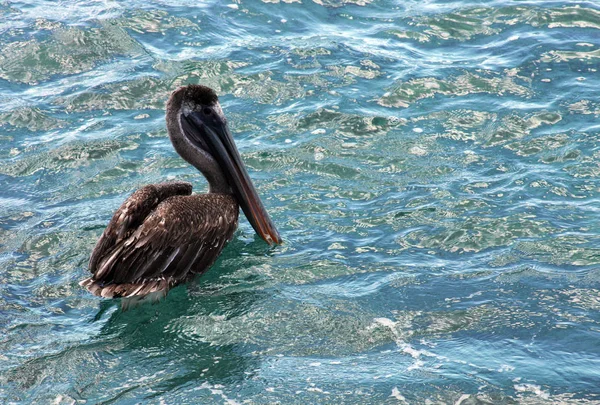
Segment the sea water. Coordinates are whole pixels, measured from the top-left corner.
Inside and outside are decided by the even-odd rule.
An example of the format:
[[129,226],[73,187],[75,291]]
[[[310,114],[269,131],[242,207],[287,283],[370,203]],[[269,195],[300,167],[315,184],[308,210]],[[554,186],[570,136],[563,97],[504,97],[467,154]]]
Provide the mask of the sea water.
[[[186,1],[8,1],[0,2],[0,402],[10,404],[492,404],[600,403],[600,6],[595,2],[543,1],[342,0]],[[238,231],[215,265],[195,282],[173,289],[164,301],[121,313],[118,300],[96,298],[77,284],[88,275],[87,261],[98,237],[120,203],[141,185],[172,180],[192,181],[197,192],[206,191],[206,180],[174,153],[165,129],[164,105],[171,91],[192,82],[215,88],[247,168],[285,243],[268,248],[242,216]]]

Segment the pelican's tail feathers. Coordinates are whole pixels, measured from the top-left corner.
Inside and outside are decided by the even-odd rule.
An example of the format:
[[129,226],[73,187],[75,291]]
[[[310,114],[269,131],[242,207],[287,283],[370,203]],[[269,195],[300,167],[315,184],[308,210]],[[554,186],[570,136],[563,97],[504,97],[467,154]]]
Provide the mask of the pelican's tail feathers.
[[168,279],[145,280],[138,283],[109,284],[105,285],[91,277],[81,281],[79,284],[87,289],[94,295],[106,298],[123,298],[121,303],[123,311],[148,302],[157,302],[164,298],[172,285]]

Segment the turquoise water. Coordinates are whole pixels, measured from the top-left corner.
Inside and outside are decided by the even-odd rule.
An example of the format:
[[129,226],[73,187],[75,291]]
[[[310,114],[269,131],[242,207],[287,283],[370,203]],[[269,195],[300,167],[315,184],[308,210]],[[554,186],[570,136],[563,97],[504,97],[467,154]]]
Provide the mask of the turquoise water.
[[[0,402],[22,404],[307,404],[493,404],[600,403],[600,41],[600,7],[592,2],[307,0],[218,2],[144,1],[36,1],[3,1],[0,8]],[[77,284],[86,275],[89,253],[117,206],[140,185],[174,179],[192,181],[199,192],[207,187],[203,177],[177,157],[166,135],[163,108],[170,91],[185,83],[202,83],[216,89],[249,171],[286,243],[270,249],[243,218],[234,239],[210,271],[191,285],[176,287],[163,302],[122,313],[118,302],[93,297]]]

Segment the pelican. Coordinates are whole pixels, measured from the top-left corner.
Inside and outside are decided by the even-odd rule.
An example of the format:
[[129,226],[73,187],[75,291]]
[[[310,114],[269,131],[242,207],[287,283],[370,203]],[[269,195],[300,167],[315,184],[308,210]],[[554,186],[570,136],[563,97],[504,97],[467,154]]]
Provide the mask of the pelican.
[[95,295],[107,298],[126,297],[138,302],[149,297],[156,301],[165,296],[170,288],[208,270],[231,239],[237,226],[240,207],[259,236],[270,245],[282,243],[281,238],[265,209],[248,175],[235,144],[216,94],[212,89],[201,85],[188,85],[177,89],[171,94],[166,107],[166,123],[169,136],[174,148],[179,155],[203,174],[209,185],[209,193],[192,195],[192,184],[185,182],[177,182],[146,185],[132,194],[117,210],[95,246],[89,261],[91,276],[79,283]]

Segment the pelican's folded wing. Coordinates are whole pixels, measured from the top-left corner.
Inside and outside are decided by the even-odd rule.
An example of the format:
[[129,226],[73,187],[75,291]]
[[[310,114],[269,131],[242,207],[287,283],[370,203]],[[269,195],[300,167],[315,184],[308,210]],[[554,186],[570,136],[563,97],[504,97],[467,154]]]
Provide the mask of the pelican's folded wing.
[[160,203],[128,237],[121,239],[108,250],[97,263],[93,277],[83,283],[95,294],[110,297],[142,295],[169,288],[174,285],[187,280],[191,275],[205,271],[216,259],[225,245],[231,238],[237,226],[238,206],[231,196],[219,194],[171,197]]
[[89,263],[89,269],[91,273],[95,273],[99,262],[106,256],[107,252],[113,249],[119,242],[128,237],[139,227],[156,206],[170,196],[179,195],[190,195],[192,190],[192,184],[183,182],[177,182],[175,183],[167,183],[146,185],[135,192],[128,198],[123,203],[115,213],[97,243],[91,255]]

